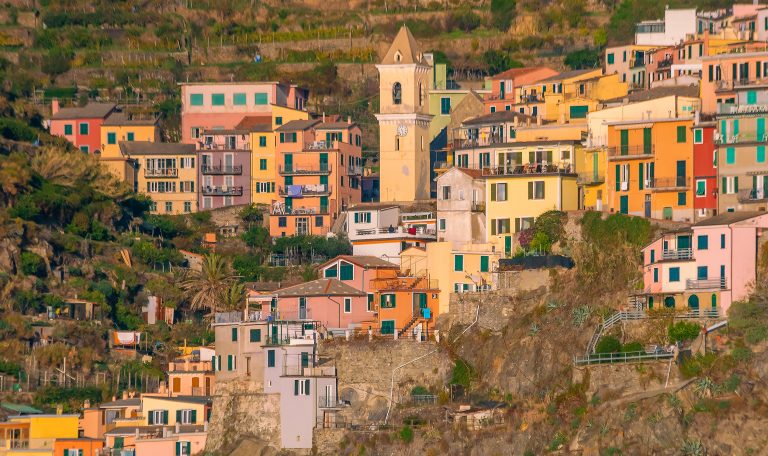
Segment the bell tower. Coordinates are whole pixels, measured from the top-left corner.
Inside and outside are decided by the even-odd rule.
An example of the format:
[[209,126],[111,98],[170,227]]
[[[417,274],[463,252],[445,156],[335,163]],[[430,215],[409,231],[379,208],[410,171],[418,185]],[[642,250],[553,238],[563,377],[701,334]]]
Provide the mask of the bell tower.
[[430,199],[430,182],[429,125],[433,116],[429,114],[428,98],[430,65],[421,52],[413,36],[407,27],[403,24],[382,62],[377,66],[380,76],[380,113],[376,115],[380,128],[380,201],[409,201]]

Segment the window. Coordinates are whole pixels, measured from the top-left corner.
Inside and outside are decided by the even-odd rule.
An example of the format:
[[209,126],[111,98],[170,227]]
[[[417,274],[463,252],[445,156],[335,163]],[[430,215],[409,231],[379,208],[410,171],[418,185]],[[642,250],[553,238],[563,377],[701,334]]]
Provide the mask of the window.
[[721,249],[725,249],[726,245],[726,238],[725,234],[721,234],[720,239],[720,247]]
[[79,126],[79,132],[81,135],[85,135],[89,134],[89,124],[87,123],[80,123]]
[[367,311],[371,313],[374,309],[374,301],[375,297],[373,293],[368,293],[367,296]]
[[679,206],[685,206],[687,202],[686,193],[687,192],[679,192],[678,195],[677,202]]
[[654,268],[653,271],[653,279],[654,283],[658,283],[659,276],[658,272],[659,272],[658,268]]
[[677,129],[677,143],[685,143],[686,141],[686,126],[678,126]]
[[696,197],[702,197],[706,196],[706,180],[702,179],[700,179],[696,181]]
[[279,126],[283,124],[283,118],[281,116],[277,116],[276,118],[275,116],[275,124]]
[[324,223],[323,218],[322,216],[315,216],[315,227],[322,227]]
[[441,114],[446,115],[450,114],[451,106],[451,99],[448,97],[442,97],[441,100]]
[[726,164],[734,164],[735,162],[735,148],[731,147],[727,147],[729,148],[726,148]]
[[267,145],[267,137],[265,136],[260,136],[259,139],[259,147],[266,147]]
[[211,104],[214,106],[223,106],[225,103],[225,98],[224,94],[212,94],[211,97]]
[[496,108],[495,106],[491,106],[490,109],[490,113],[494,113],[496,112]]
[[451,187],[449,186],[442,186],[441,189],[441,195],[443,200],[450,200],[451,198]]
[[610,65],[614,64],[615,58],[613,53],[608,53],[607,56],[607,63]]
[[698,128],[694,130],[694,143],[697,144],[702,144],[703,142],[703,130],[699,128]]
[[491,235],[509,234],[510,230],[510,219],[506,218],[507,219],[491,219]]
[[254,99],[256,105],[264,105],[268,104],[268,94],[266,93],[255,93]]
[[656,263],[655,262],[655,250],[650,250],[650,264]]
[[463,259],[464,261],[463,255],[457,254],[458,255],[454,255],[454,271],[455,271],[459,272],[464,271],[464,264]]
[[186,213],[190,213],[192,209],[192,203],[190,202],[184,202],[184,212]]
[[573,105],[569,107],[569,113],[571,118],[586,118],[588,113],[588,106],[584,105]]
[[733,194],[738,193],[738,176],[733,176],[729,177],[722,177],[722,183],[721,192],[724,194]]
[[127,141],[133,141],[135,140],[135,136],[134,132],[128,132],[127,135]]
[[528,200],[540,200],[545,198],[545,181],[533,181],[528,183]]
[[383,308],[395,308],[396,306],[396,295],[394,294],[382,294],[380,298],[380,307]]
[[339,269],[340,276],[340,280],[345,281],[353,280],[354,276],[354,268],[352,264],[344,262],[340,262],[340,271]]
[[396,81],[393,85],[392,90],[392,100],[393,104],[398,105],[402,103],[402,88],[400,83]]
[[267,170],[267,159],[260,159],[259,162],[259,169],[262,170]]
[[438,229],[441,231],[445,231],[446,229],[446,219],[440,218],[442,219],[438,219]]
[[108,133],[107,134],[107,144],[114,145],[112,144],[116,144],[116,133],[112,132]]
[[700,280],[706,280],[708,277],[708,267],[706,266],[698,266],[697,269],[697,279]]
[[487,255],[484,255],[480,256],[480,271],[483,272],[488,272],[489,270],[489,258]]
[[507,201],[507,183],[498,183],[496,184],[491,184],[491,201]]
[[371,212],[355,212],[354,215],[354,222],[357,223],[371,223]]
[[521,218],[515,218],[515,232],[519,232],[523,230],[533,228],[534,218],[532,217],[523,217]]
[[680,268],[678,267],[672,267],[670,268],[669,269],[669,282],[679,282],[680,280]]
[[344,298],[344,312],[347,313],[351,313],[352,299],[350,298]]
[[168,424],[168,410],[151,410],[148,414],[148,424],[152,425],[157,424]]
[[275,350],[267,350],[267,367],[275,367]]
[[338,270],[336,265],[329,267],[324,271],[324,277],[326,278],[330,278],[337,277],[338,273]]
[[246,99],[246,94],[244,93],[236,93],[234,94],[233,95],[233,105],[239,106],[243,106],[247,104]]
[[168,213],[172,213],[173,211],[173,203],[171,202],[166,202],[165,205],[165,212]]
[[706,235],[701,235],[697,236],[697,246],[698,250],[707,250],[708,248],[708,236]]
[[64,127],[64,134],[67,135],[72,135],[73,133],[73,125],[71,124],[65,124]]
[[182,409],[176,411],[176,420],[181,424],[195,424],[197,421],[196,410],[192,409]]
[[294,396],[310,396],[310,379],[295,379],[294,382]]
[[231,331],[231,340],[233,341],[237,341],[238,339],[238,329],[236,328],[232,328]]
[[177,456],[191,456],[191,442],[187,441],[177,441],[175,444],[175,449],[176,447],[175,454]]
[[203,94],[191,94],[190,97],[190,104],[193,106],[203,106],[204,103]]
[[249,338],[250,342],[261,342],[261,329],[250,329],[249,334]]
[[80,150],[85,153],[89,153],[89,146],[85,145],[83,145],[79,147]]
[[64,449],[63,452],[63,456],[83,456],[83,449],[71,448],[73,449]]

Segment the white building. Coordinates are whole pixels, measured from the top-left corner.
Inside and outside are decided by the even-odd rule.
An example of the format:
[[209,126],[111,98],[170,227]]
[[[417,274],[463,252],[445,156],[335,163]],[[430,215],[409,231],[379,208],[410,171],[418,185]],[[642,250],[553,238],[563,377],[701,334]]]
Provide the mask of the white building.
[[453,168],[447,171],[437,178],[437,233],[438,241],[446,241],[451,242],[454,248],[460,248],[467,244],[473,244],[484,243],[486,238],[485,211],[485,183],[481,178],[481,169]]
[[678,44],[686,38],[686,35],[695,34],[697,29],[697,16],[696,9],[672,9],[666,8],[664,19],[645,21],[640,22],[636,24],[635,39],[635,45],[657,45],[662,46]]
[[400,262],[399,256],[402,251],[410,247],[424,247],[426,243],[435,241],[437,237],[435,212],[431,210],[418,210],[410,209],[406,211],[398,205],[388,204],[360,204],[352,207],[348,210],[346,224],[348,238],[353,248],[353,256],[373,256],[396,264]]

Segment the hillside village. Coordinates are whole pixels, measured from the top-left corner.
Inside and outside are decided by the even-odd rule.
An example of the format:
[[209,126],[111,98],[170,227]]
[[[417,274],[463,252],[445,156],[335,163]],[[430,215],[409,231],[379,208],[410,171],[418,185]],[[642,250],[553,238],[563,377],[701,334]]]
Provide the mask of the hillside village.
[[[393,27],[386,41],[358,52],[369,31],[347,29],[348,56],[374,85],[357,91],[336,66],[322,62],[293,79],[263,69],[282,59],[259,47],[244,71],[222,78],[222,67],[153,91],[116,96],[116,86],[97,91],[17,91],[12,64],[6,65],[0,132],[0,455],[104,456],[187,455],[583,454],[765,455],[768,357],[767,228],[768,7],[755,2],[719,8],[665,8],[658,19],[637,21],[632,36],[603,37],[591,64],[572,65],[538,56],[519,62],[507,57],[481,69],[471,57],[443,51],[413,21]],[[18,25],[1,30],[0,37],[19,36],[17,64],[31,51],[19,30],[38,28],[26,5],[13,5]],[[82,26],[66,22],[92,20],[90,14],[65,9],[45,13],[43,30]],[[302,31],[280,29],[301,13],[259,5],[274,18],[271,43]],[[168,7],[167,17],[197,24],[191,1]],[[165,51],[186,53],[191,71],[199,45],[179,42]],[[443,11],[468,22],[480,4],[458,14],[446,4]],[[341,103],[342,93],[365,100],[354,109]],[[382,3],[383,14],[409,15],[407,10]],[[490,31],[477,25],[467,32],[474,41]],[[413,13],[418,18],[441,11],[439,4]],[[146,35],[135,35],[136,49],[153,43]],[[93,78],[80,62],[82,82]],[[569,33],[587,23],[564,24]],[[519,16],[505,27],[523,27]]]

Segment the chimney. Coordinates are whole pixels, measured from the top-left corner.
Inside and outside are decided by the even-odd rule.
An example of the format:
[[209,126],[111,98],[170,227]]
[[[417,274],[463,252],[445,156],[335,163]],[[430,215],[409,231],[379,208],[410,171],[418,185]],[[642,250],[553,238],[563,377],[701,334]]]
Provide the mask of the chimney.
[[91,400],[87,399],[83,402],[83,408],[86,409],[90,408],[90,401]]
[[51,107],[52,115],[56,115],[59,111],[60,108],[58,99],[54,98],[52,101]]
[[112,399],[113,402],[116,401],[116,396],[114,395],[113,394]]

